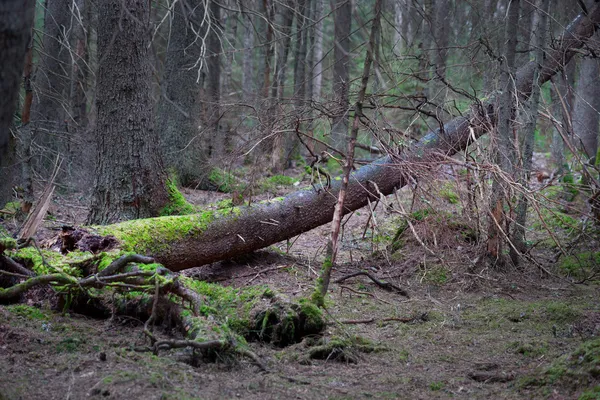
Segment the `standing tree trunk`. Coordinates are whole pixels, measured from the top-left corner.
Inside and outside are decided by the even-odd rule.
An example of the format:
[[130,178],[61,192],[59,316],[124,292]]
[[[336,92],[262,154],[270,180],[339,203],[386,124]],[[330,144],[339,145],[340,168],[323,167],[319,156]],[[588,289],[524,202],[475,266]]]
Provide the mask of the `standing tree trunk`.
[[[451,1],[449,0],[435,2],[435,20],[435,55],[434,59],[435,63],[435,79],[445,79],[446,75],[446,67],[448,52],[449,39],[451,31],[450,26],[450,22],[452,19],[450,12]],[[444,86],[442,83],[441,85],[436,85],[441,90]]]
[[[294,18],[294,7],[292,1],[285,1],[280,4],[279,12],[281,20],[280,27],[280,35],[277,46],[277,57],[275,74],[273,80],[271,109],[268,126],[272,126],[274,122],[273,115],[277,114],[276,108],[277,108],[284,96],[287,67],[287,63],[289,52],[292,26]],[[285,141],[282,133],[274,136],[272,141],[271,156],[271,171],[276,172],[283,171],[285,160],[284,154],[285,150]]]
[[255,83],[256,78],[254,70],[254,28],[252,14],[248,12],[249,8],[245,1],[244,3],[240,2],[240,7],[242,7],[243,25],[243,63],[242,80],[243,102],[246,103],[251,102],[256,96],[255,92],[257,87]]
[[[600,71],[598,59],[593,58],[586,58],[581,60],[579,74],[576,85],[576,90],[575,103],[573,113],[573,131],[576,145],[586,154],[586,157],[591,159],[595,157],[598,149],[598,137],[600,105]],[[600,37],[596,34],[595,38]]]
[[314,30],[314,43],[312,60],[313,58],[312,72],[312,99],[315,101],[320,101],[322,88],[323,60],[323,31],[324,9],[324,0],[315,0],[314,21],[315,21]]
[[[299,0],[297,3],[296,18],[296,42],[294,72],[294,102],[299,119],[306,105],[307,95],[307,82],[308,80],[306,71],[307,59],[308,37],[308,29],[306,21],[309,19],[310,9],[310,3],[306,0]],[[298,153],[298,147],[299,141],[296,135],[287,135],[285,142],[285,153],[284,164],[286,168],[292,166],[293,159]]]
[[[507,41],[504,53],[504,62],[501,87],[502,91],[499,102],[498,123],[496,139],[497,145],[494,154],[496,163],[504,173],[512,174],[514,159],[514,151],[512,139],[512,133],[514,113],[515,88],[514,84],[516,70],[515,66],[517,35],[516,28],[519,17],[519,0],[511,0],[509,5],[508,16],[505,27]],[[502,266],[504,262],[503,247],[503,242],[508,232],[508,228],[505,224],[507,220],[504,214],[504,203],[507,193],[505,189],[507,182],[502,182],[500,177],[496,176],[492,184],[491,211],[488,227],[488,239],[487,250],[488,256],[495,265]]]
[[44,23],[44,31],[37,69],[35,73],[34,86],[34,99],[32,104],[30,125],[24,130],[26,146],[31,148],[31,143],[27,144],[28,140],[44,147],[44,154],[33,154],[36,161],[32,166],[39,167],[40,172],[47,169],[54,161],[53,151],[65,155],[70,151],[71,137],[72,132],[68,130],[70,115],[71,70],[72,56],[70,42],[72,31],[72,22],[75,22],[70,8],[71,0],[47,0],[46,5]]
[[206,65],[207,69],[206,78],[206,94],[207,100],[205,109],[206,115],[206,121],[211,133],[210,138],[210,142],[207,147],[209,157],[218,160],[224,156],[225,146],[225,140],[219,127],[220,119],[220,99],[221,93],[220,89],[221,83],[221,41],[218,34],[223,30],[220,26],[220,5],[216,0],[210,0],[210,26],[207,37],[206,50],[207,60]]
[[333,96],[335,100],[335,108],[331,133],[332,145],[336,147],[343,148],[347,138],[348,131],[349,109],[350,63],[350,41],[352,6],[351,0],[336,0],[334,8],[334,39]]
[[166,184],[166,177],[161,160],[158,136],[154,129],[153,114],[153,103],[151,99],[151,68],[149,60],[149,49],[150,31],[149,22],[150,10],[148,0],[106,0],[98,3],[99,24],[101,30],[98,34],[99,63],[97,81],[97,100],[98,116],[95,134],[97,145],[96,177],[88,221],[94,224],[103,224],[123,220],[157,216],[169,200]]
[[[522,168],[520,179],[520,183],[525,187],[529,187],[529,180],[532,167],[532,161],[535,131],[537,123],[538,110],[541,88],[539,81],[539,74],[544,58],[544,51],[546,32],[547,28],[546,17],[548,12],[549,0],[537,0],[536,7],[536,11],[533,18],[532,37],[530,41],[530,48],[534,50],[534,60],[539,67],[534,71],[532,93],[530,98],[526,105],[528,109],[525,118],[527,118],[523,130],[523,135]],[[516,266],[520,260],[520,253],[525,253],[527,249],[525,234],[525,226],[527,218],[528,200],[527,195],[521,194],[516,209],[516,213],[515,226],[511,238],[514,245],[510,250],[511,260]]]
[[16,162],[16,145],[14,136],[10,129],[12,124],[17,101],[19,85],[23,69],[27,47],[30,41],[30,37],[33,21],[35,0],[5,0],[0,3],[0,91],[0,99],[0,177],[0,208],[11,200],[14,187],[18,180],[15,166]]
[[188,0],[173,4],[170,34],[168,41],[167,52],[157,117],[157,130],[161,140],[161,145],[167,169],[176,175],[179,183],[184,186],[197,185],[206,175],[207,154],[200,137],[201,115],[201,89],[203,82],[203,72],[199,63],[202,59],[202,46],[201,39],[205,34],[206,29],[204,21],[206,11],[201,0]]

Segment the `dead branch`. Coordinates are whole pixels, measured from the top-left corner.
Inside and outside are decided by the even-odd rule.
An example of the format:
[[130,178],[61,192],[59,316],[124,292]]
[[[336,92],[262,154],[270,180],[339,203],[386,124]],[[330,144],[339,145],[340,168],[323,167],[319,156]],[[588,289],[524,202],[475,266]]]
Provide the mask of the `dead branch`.
[[393,284],[379,279],[370,273],[366,271],[360,271],[345,276],[338,279],[333,282],[338,284],[343,282],[348,279],[358,276],[366,276],[374,282],[378,286],[385,290],[390,291],[395,291],[405,297],[410,298],[409,294],[403,289]]

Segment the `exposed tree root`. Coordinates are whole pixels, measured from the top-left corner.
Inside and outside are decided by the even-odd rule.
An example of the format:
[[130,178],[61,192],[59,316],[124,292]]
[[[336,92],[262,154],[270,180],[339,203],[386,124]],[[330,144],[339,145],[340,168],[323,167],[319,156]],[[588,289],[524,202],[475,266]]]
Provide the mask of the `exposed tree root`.
[[[306,300],[292,304],[266,287],[259,286],[236,289],[194,280],[171,272],[159,264],[154,263],[154,259],[136,254],[108,254],[77,256],[71,264],[62,260],[45,261],[43,254],[29,249],[13,250],[13,256],[38,271],[49,272],[35,276],[0,270],[0,273],[25,280],[7,288],[0,288],[0,299],[16,298],[34,287],[41,285],[50,285],[65,296],[81,296],[89,309],[93,304],[118,313],[133,314],[147,319],[143,331],[150,345],[137,347],[137,351],[151,351],[156,354],[162,351],[178,348],[189,348],[207,353],[213,352],[228,353],[248,358],[264,371],[269,370],[262,360],[248,348],[247,340],[268,342],[278,346],[284,346],[299,342],[306,336],[320,334],[326,325],[318,308]],[[169,322],[177,326],[184,339],[159,338],[152,332],[154,323]],[[84,270],[98,271],[82,278],[78,276]],[[1,266],[6,270],[11,264],[4,261]],[[3,259],[19,264],[7,256],[2,255]]]

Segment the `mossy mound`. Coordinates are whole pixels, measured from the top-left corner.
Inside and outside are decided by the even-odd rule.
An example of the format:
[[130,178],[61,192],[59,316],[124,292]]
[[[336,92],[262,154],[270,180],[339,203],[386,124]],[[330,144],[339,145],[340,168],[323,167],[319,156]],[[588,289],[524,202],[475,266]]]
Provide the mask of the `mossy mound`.
[[325,326],[321,311],[309,301],[303,299],[297,303],[290,302],[267,287],[261,285],[238,289],[185,278],[185,285],[205,298],[201,310],[203,316],[215,318],[236,333],[251,341],[258,341],[270,343],[280,347],[300,342],[304,337],[321,333]]
[[573,391],[596,386],[600,383],[600,339],[593,339],[585,342],[570,354],[558,358],[547,368],[537,375],[524,378],[521,383],[521,387],[540,387],[550,385],[560,385],[561,388],[566,388]]

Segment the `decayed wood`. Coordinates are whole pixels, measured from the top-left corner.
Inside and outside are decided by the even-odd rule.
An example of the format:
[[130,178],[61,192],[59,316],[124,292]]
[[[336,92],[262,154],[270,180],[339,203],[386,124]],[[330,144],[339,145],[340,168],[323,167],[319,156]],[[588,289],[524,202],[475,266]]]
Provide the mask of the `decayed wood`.
[[[152,247],[147,243],[129,246],[130,250],[153,257],[168,268],[175,271],[194,267],[244,254],[295,236],[331,221],[340,187],[340,181],[334,181],[329,189],[317,191],[313,189],[297,191],[282,199],[239,209],[232,209],[230,215],[220,216],[204,227],[200,216],[171,217],[170,225],[187,224],[197,218],[198,228],[189,229],[179,235],[168,234],[157,226],[165,221],[158,221],[154,230],[152,219],[127,226],[128,235],[151,235],[157,245]],[[344,205],[344,214],[365,206],[371,200],[390,194],[410,181],[409,169],[402,166],[440,161],[464,149],[475,140],[486,133],[495,125],[496,102],[492,97],[489,101],[471,105],[471,111],[448,122],[441,128],[429,133],[405,152],[382,158],[357,170],[351,175]],[[569,26],[558,46],[547,52],[540,74],[540,84],[546,82],[568,62],[586,39],[592,36],[595,24],[600,22],[600,6],[596,6],[587,16],[579,15]],[[516,88],[521,99],[526,99],[531,93],[535,66],[534,62],[528,62],[517,71]],[[103,233],[120,232],[126,225],[116,224],[103,228]]]
[[48,210],[55,187],[54,182],[56,178],[62,162],[58,157],[55,163],[54,170],[49,182],[48,182],[40,199],[34,208],[28,216],[24,224],[21,228],[18,235],[18,239],[26,239],[31,237],[35,234],[42,222]]

